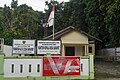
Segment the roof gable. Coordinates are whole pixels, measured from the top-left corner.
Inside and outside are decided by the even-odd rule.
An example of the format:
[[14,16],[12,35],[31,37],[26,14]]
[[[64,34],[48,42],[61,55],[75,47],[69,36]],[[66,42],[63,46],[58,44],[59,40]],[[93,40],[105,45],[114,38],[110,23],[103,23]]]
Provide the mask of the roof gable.
[[[80,33],[85,35],[90,39],[96,40],[101,42],[101,40],[97,38],[92,36],[85,32],[80,30],[79,32],[75,27],[71,26],[68,27],[62,30],[55,33],[54,35],[54,39],[57,40],[59,39],[64,35],[72,31],[76,31]],[[51,35],[49,36],[42,39],[47,39],[52,40],[53,35]]]

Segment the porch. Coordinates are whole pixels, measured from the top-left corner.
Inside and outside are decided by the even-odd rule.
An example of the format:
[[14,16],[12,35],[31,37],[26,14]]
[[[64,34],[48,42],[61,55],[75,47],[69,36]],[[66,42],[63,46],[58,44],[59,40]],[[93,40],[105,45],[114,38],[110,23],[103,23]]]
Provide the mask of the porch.
[[94,54],[95,51],[94,46],[95,45],[83,44],[62,44],[62,46],[61,50],[62,48],[61,52],[62,54],[60,55],[65,56],[85,56],[90,54]]

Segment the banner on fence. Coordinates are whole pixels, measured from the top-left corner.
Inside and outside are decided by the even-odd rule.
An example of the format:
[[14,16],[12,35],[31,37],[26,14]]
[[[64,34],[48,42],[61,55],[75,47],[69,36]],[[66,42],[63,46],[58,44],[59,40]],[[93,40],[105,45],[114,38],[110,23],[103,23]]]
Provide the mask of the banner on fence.
[[34,47],[35,49],[35,40],[20,40],[14,39],[13,42],[13,54],[34,54],[34,49],[35,51]]
[[43,76],[80,76],[80,57],[77,57],[74,56],[70,57],[43,57]]
[[46,53],[55,54],[60,54],[60,41],[45,41],[39,40],[37,43],[37,54],[48,54]]

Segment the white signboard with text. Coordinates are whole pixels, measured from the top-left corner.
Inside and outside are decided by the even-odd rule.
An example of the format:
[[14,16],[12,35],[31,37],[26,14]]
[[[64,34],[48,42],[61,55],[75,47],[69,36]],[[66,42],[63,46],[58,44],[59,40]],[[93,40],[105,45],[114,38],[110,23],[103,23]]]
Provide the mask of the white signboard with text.
[[45,41],[39,40],[37,43],[37,54],[48,54],[46,53],[55,54],[60,54],[60,43],[61,45],[60,41]]
[[35,40],[20,40],[14,39],[13,42],[13,54],[34,54],[35,48]]

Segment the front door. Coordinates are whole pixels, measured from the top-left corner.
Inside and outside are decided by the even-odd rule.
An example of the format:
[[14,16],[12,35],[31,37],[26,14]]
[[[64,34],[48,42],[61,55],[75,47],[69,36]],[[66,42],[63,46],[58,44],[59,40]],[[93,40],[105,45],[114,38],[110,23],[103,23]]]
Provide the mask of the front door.
[[75,56],[75,47],[65,47],[65,56]]

